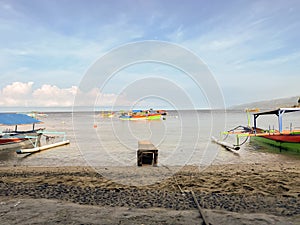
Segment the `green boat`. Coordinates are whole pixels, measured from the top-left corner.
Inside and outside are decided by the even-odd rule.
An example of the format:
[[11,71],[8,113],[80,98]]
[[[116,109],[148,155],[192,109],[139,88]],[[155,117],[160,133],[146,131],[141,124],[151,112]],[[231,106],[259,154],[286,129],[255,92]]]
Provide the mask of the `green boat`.
[[[254,125],[252,128],[250,125],[250,117],[248,117],[248,126],[239,126],[233,129],[228,131],[222,132],[223,135],[236,135],[237,143],[232,145],[223,141],[218,140],[214,138],[213,141],[228,149],[233,149],[235,150],[247,141],[249,137],[251,143],[276,147],[280,151],[287,151],[291,152],[300,153],[300,130],[292,129],[291,125],[289,130],[284,130],[282,121],[283,115],[287,113],[298,112],[300,111],[300,108],[280,108],[278,109],[269,111],[254,113]],[[257,127],[257,118],[265,115],[276,115],[278,118],[278,130],[272,129],[264,129]],[[240,138],[246,138],[246,141],[240,144]]]
[[[283,130],[282,119],[283,115],[287,113],[295,112],[300,111],[300,108],[279,108],[279,109],[258,113],[253,114],[254,118],[254,122],[253,133],[250,137],[250,141],[254,143],[261,143],[273,146],[279,148],[280,151],[283,150],[295,152],[300,153],[300,130],[296,130],[291,128],[288,130]],[[279,130],[270,129],[266,130],[257,127],[257,118],[263,115],[277,115],[278,119]]]

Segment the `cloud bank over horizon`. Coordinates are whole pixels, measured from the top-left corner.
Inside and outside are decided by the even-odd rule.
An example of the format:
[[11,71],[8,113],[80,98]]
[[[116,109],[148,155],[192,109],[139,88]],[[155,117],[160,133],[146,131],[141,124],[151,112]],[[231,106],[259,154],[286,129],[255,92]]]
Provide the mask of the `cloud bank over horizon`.
[[[272,1],[264,0],[242,1],[235,0],[225,3],[220,0],[212,1],[196,0],[178,1],[165,1],[153,0],[149,1],[129,0],[120,1],[114,0],[109,1],[57,0],[50,1],[42,0],[21,1],[15,0],[0,0],[0,74],[1,106],[10,106],[41,105],[48,106],[71,105],[77,88],[86,72],[95,62],[113,49],[128,43],[149,40],[155,40],[173,43],[189,50],[199,57],[209,68],[223,93],[226,106],[258,101],[299,95],[300,71],[298,64],[300,60],[300,2],[296,0],[284,1]],[[111,81],[109,90],[102,102],[111,103],[119,96],[118,92],[126,78],[126,73],[120,79]],[[199,99],[196,87],[192,87],[177,73],[172,82],[195,94],[190,96],[195,103]],[[142,77],[150,73],[146,70],[132,71]],[[201,100],[197,107],[207,107],[206,102]],[[130,101],[126,96],[123,101]]]
[[[29,82],[25,83],[21,82],[15,82],[6,86],[0,90],[0,106],[3,107],[45,107],[70,107],[74,105],[74,98],[79,92],[85,96],[85,101],[78,102],[79,105],[84,106],[113,106],[117,101],[118,105],[116,106],[126,106],[130,104],[130,100],[127,100],[125,96],[118,96],[114,94],[104,94],[99,91],[99,89],[94,89],[86,93],[82,93],[78,87],[74,86],[67,88],[60,88],[54,85],[45,84],[35,89],[33,88],[34,82]],[[95,102],[95,99],[99,99],[100,100]],[[90,99],[90,101],[86,101],[86,99]],[[115,100],[118,98],[118,101]]]

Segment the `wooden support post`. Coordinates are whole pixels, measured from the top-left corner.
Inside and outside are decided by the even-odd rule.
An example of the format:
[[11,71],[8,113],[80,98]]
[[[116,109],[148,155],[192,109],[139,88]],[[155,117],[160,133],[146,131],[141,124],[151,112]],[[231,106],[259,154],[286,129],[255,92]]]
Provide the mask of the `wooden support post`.
[[206,225],[210,225],[210,224],[206,218],[204,214],[203,210],[200,206],[192,189],[191,191],[192,196],[194,200],[194,202],[195,202],[201,217],[202,217],[203,220],[203,224]]

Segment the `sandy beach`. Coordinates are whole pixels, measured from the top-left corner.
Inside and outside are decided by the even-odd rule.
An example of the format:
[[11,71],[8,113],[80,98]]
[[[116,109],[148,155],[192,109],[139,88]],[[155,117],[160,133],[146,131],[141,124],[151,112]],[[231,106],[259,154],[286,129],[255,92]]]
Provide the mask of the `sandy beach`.
[[[167,176],[159,182],[147,185],[148,181],[165,171],[162,167],[120,167],[102,168],[102,173],[96,172],[93,168],[84,167],[0,167],[1,180],[0,185],[0,218],[1,224],[136,224],[201,224],[203,221],[191,192],[195,193],[196,199],[203,211],[206,221],[210,224],[300,224],[300,161],[295,160],[286,163],[278,162],[263,164],[242,164],[216,165],[203,169],[192,166],[186,166],[171,176]],[[142,185],[132,185],[127,181],[130,173],[135,181],[140,181]],[[126,174],[126,181],[122,180],[122,174]],[[167,169],[172,172],[172,167]]]

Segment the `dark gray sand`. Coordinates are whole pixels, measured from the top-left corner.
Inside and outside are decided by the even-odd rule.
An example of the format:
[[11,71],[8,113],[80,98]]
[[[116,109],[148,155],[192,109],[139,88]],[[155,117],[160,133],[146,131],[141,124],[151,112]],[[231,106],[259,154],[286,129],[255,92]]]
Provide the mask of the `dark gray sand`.
[[38,168],[26,167],[0,167],[1,178],[0,183],[0,224],[153,224],[201,224],[202,220],[190,191],[193,190],[197,199],[203,210],[207,220],[212,224],[300,224],[300,162],[296,161],[292,163],[274,163],[266,165],[256,164],[212,166],[203,171],[195,167],[186,167],[172,176],[158,183],[146,186],[135,186],[119,183],[123,173],[133,174],[136,179],[151,179],[151,176],[157,176],[155,168],[147,167],[139,170],[135,167],[121,168],[106,168],[107,173],[112,173],[119,179],[111,180],[89,168],[82,167]]
[[[176,210],[161,208],[155,208],[141,209],[137,208],[98,206],[82,205],[58,200],[38,199],[30,199],[18,198],[14,199],[0,198],[0,220],[2,225],[21,224],[108,224],[122,224],[126,225],[139,224],[186,224],[190,225],[197,224],[201,224],[203,221],[197,210]],[[299,224],[300,217],[280,217],[261,213],[238,213],[216,210],[204,210],[205,215],[210,224],[242,224],[246,225],[261,224],[283,225],[294,224]]]

